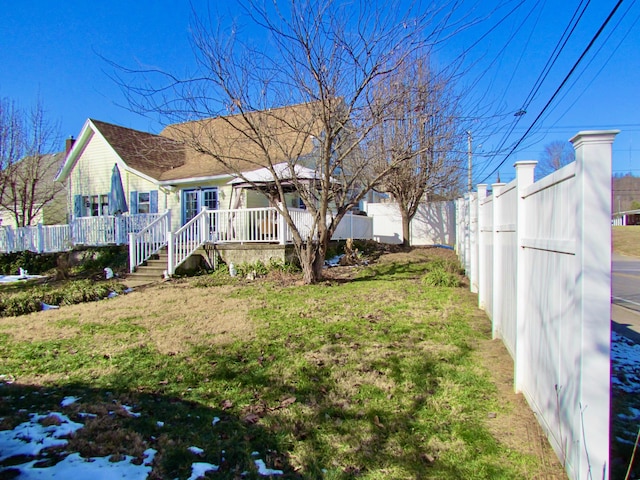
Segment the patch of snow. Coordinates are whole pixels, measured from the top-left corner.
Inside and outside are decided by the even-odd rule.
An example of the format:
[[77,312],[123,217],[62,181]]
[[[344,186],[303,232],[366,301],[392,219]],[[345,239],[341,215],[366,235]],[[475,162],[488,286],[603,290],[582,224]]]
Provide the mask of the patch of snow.
[[45,278],[45,276],[39,275],[26,275],[22,276],[18,275],[0,275],[0,283],[11,283],[37,278]]
[[636,344],[627,338],[612,331],[611,353],[612,369],[615,372],[612,378],[612,383],[627,393],[640,393],[640,345]]
[[217,466],[209,463],[201,462],[196,462],[192,464],[192,473],[188,480],[196,480],[199,478],[204,476],[207,472],[212,471],[216,471],[220,468]]
[[157,421],[156,424],[158,427],[162,427],[166,424],[165,423],[161,421]]
[[42,303],[42,311],[44,311],[57,309],[61,308],[59,306],[46,304],[47,303]]
[[67,396],[60,402],[61,407],[67,407],[78,401],[81,398],[79,397]]
[[142,480],[147,478],[152,469],[148,464],[136,465],[131,462],[135,457],[125,456],[124,460],[117,462],[111,462],[109,457],[100,457],[88,459],[81,457],[79,453],[72,453],[54,466],[46,468],[33,468],[38,460],[14,467],[20,471],[19,479],[23,480],[57,478],[90,478],[94,480],[110,480],[114,478],[125,478],[133,480]]
[[150,465],[152,464],[156,454],[157,454],[157,450],[153,449],[154,448],[150,448],[144,451],[145,460],[144,463],[146,465]]
[[89,413],[85,412],[81,412],[77,415],[81,418],[96,418],[97,416],[97,414]]
[[216,416],[217,417],[214,417],[212,421],[212,425],[214,426],[218,423],[220,422],[220,418]]
[[[66,416],[61,413],[53,412],[47,415],[30,414],[30,421],[24,422],[11,430],[0,431],[0,463],[4,460],[18,455],[35,456],[39,454],[44,449],[52,447],[64,447],[69,442],[62,438],[73,433],[83,427],[84,425],[80,423],[73,422]],[[56,416],[61,425],[53,425],[45,426],[38,422],[50,416]]]
[[258,473],[263,476],[278,475],[282,475],[283,471],[281,470],[277,470],[268,468],[263,460],[259,459],[255,459],[254,463],[258,469]]
[[139,413],[133,412],[133,407],[125,405],[121,405],[121,408],[127,412],[130,416],[135,417],[140,417],[141,415],[141,413]]
[[112,291],[107,295],[107,298],[114,298],[118,296],[118,294],[116,292]]
[[204,451],[203,449],[196,446],[192,446],[188,447],[188,449],[189,451],[197,455],[201,455],[205,452]]

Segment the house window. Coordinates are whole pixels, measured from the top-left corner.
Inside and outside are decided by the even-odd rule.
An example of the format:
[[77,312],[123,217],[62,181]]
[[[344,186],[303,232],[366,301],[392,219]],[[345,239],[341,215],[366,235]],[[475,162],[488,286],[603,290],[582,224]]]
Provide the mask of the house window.
[[101,216],[108,215],[108,194],[103,194],[99,195],[82,196],[83,208],[83,216]]
[[138,208],[137,213],[142,214],[146,214],[150,213],[150,192],[138,192],[138,196],[137,203]]

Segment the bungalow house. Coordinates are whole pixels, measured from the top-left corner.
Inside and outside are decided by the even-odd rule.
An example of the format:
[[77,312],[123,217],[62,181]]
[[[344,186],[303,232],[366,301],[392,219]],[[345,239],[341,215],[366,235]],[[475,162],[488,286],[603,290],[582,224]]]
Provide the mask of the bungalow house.
[[[296,224],[303,228],[310,223],[293,182],[292,173],[299,184],[318,182],[313,162],[320,134],[312,104],[300,104],[281,108],[169,125],[158,135],[139,131],[91,119],[87,120],[66,158],[57,178],[67,186],[69,213],[77,230],[81,224],[87,225],[86,235],[91,235],[105,223],[92,220],[108,219],[118,212],[128,212],[123,216],[115,216],[107,235],[122,240],[123,236],[112,231],[134,231],[136,236],[128,238],[132,271],[161,246],[168,244],[168,270],[170,274],[200,247],[214,244],[231,248],[232,244],[277,243],[282,247],[291,240],[291,232],[270,202],[275,200],[273,175],[267,166],[272,167],[281,182],[288,208],[296,210]],[[354,220],[342,236],[354,236],[353,224]],[[153,223],[153,234],[146,230],[150,219]],[[118,187],[119,195],[114,195],[114,180]],[[118,227],[120,220],[128,222],[126,227]],[[157,245],[141,244],[150,240]],[[166,222],[155,227],[156,220]],[[270,258],[265,254],[258,258]]]
[[[255,146],[253,139],[243,133],[234,117],[222,117],[167,126],[159,135],[139,131],[91,119],[87,120],[60,170],[57,179],[66,183],[70,213],[73,218],[108,215],[112,173],[115,165],[119,170],[127,204],[125,210],[131,215],[157,213],[171,210],[171,230],[175,231],[195,216],[205,207],[209,209],[230,209],[268,207],[268,198],[243,181],[239,182],[237,172],[247,172],[241,178],[251,181],[270,162],[274,164],[310,154],[314,146],[312,138],[301,138],[300,133],[272,126],[286,116],[300,118],[300,112],[308,109],[303,105],[280,108],[277,116],[269,112],[256,112],[248,115],[262,116],[258,122],[274,131],[273,148],[266,154]],[[286,202],[291,206],[299,206],[300,200],[292,191]],[[222,162],[207,154],[210,149],[224,157]],[[304,175],[313,175],[312,171],[305,169]]]

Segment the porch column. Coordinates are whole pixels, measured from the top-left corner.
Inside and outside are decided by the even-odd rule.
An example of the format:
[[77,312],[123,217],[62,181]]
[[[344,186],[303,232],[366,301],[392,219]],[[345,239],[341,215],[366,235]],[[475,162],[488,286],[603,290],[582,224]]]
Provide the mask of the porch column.
[[286,224],[284,217],[281,212],[283,211],[283,204],[279,202],[276,211],[278,215],[277,221],[278,229],[277,233],[280,245],[286,245],[286,236],[285,232]]

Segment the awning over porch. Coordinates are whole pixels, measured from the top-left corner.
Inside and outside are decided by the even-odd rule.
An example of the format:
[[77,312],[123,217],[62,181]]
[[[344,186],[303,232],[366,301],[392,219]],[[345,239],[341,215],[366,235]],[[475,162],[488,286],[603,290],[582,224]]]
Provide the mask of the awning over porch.
[[[251,187],[255,185],[264,185],[273,183],[275,178],[272,172],[269,168],[265,167],[260,169],[244,172],[227,183],[237,188],[244,188]],[[294,165],[293,170],[295,177],[298,181],[314,181],[322,179],[315,171],[307,167],[300,165]],[[284,162],[272,166],[277,178],[287,184],[292,183],[291,168],[288,163]]]

